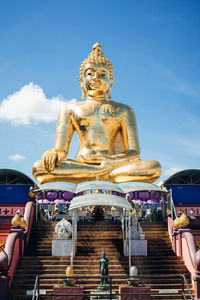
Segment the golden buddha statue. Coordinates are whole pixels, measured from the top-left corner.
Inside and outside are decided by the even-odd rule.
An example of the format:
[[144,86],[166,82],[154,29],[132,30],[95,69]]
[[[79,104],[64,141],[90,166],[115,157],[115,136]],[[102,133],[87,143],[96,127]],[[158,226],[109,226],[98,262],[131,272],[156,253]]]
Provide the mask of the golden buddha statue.
[[[68,102],[62,107],[59,115],[56,133],[56,137],[55,148],[47,151],[42,155],[42,160],[35,163],[33,167],[33,175],[38,182],[43,183],[61,181],[77,183],[95,180],[100,180],[118,183],[134,181],[147,182],[151,183],[157,180],[161,173],[161,167],[158,161],[151,161],[141,162],[140,157],[140,151],[136,121],[134,112],[129,106],[112,101],[107,101],[106,96],[111,100],[110,91],[113,81],[113,71],[112,64],[105,58],[100,46],[97,42],[93,47],[93,49],[89,56],[81,65],[79,79],[82,91],[82,100],[87,96],[85,101],[77,102]],[[74,131],[76,131],[78,135],[80,143],[80,148],[75,160],[66,158]]]

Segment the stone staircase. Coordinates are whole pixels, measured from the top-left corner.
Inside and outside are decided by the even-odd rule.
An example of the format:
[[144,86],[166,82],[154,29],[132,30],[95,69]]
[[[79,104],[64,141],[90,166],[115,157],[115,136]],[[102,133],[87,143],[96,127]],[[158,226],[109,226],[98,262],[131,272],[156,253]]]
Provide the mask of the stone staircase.
[[[181,290],[182,286],[181,285],[180,279],[176,279],[172,278],[165,279],[160,276],[165,275],[185,275],[188,283],[190,282],[190,276],[181,257],[177,257],[174,253],[172,249],[171,244],[168,233],[166,224],[160,222],[152,223],[142,222],[144,223],[140,223],[145,233],[145,238],[149,241],[147,242],[148,250],[147,257],[132,257],[132,265],[137,266],[139,271],[139,275],[143,275],[148,276],[150,279],[152,274],[157,277],[151,279],[144,280],[144,284],[151,287],[151,291],[157,293],[161,290],[167,290],[172,291]],[[182,295],[154,295],[151,299],[182,299]],[[185,290],[186,295],[187,299],[190,299],[188,292]],[[189,286],[193,294],[192,286],[191,283]]]
[[[78,225],[77,247],[77,255],[74,259],[74,275],[79,276],[85,276],[99,275],[99,262],[103,248],[106,252],[106,256],[109,260],[109,275],[128,275],[128,258],[123,256],[123,247],[121,226],[117,224],[109,223],[100,220],[90,224],[82,224]],[[19,260],[12,286],[10,299],[14,300],[31,299],[26,293],[27,290],[33,290],[34,286],[35,278],[37,274],[50,275],[65,275],[66,267],[70,265],[70,257],[51,257],[51,242],[55,225],[54,223],[46,224],[38,223],[33,226],[29,247],[27,254]],[[184,274],[189,281],[189,275],[181,258],[175,256],[172,250],[167,230],[166,225],[162,223],[145,223],[141,223],[148,240],[148,257],[132,257],[132,265],[136,265],[139,271],[139,275],[146,275],[150,278],[152,274],[157,275],[155,279],[148,279],[144,281],[144,284],[151,287],[152,292],[157,292],[160,290],[181,290],[181,284],[179,279],[163,279],[159,276],[164,274],[171,275]],[[84,292],[95,291],[100,282],[99,279],[90,278],[92,279],[78,279],[77,284],[84,285]],[[48,294],[52,293],[53,286],[63,281],[59,279],[42,279],[40,282],[40,288]],[[159,295],[151,297],[154,299],[182,299],[180,295]],[[113,279],[113,290],[118,291],[119,285],[127,284],[125,279]],[[49,296],[43,296],[42,299],[53,299]]]

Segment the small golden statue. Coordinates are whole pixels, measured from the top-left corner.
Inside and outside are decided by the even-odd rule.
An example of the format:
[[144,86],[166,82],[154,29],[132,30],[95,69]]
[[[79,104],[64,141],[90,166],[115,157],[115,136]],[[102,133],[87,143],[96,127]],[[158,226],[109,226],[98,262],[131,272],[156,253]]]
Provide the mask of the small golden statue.
[[[70,102],[63,106],[60,112],[57,126],[55,148],[47,151],[43,154],[42,159],[34,164],[33,169],[33,175],[38,182],[43,183],[61,181],[77,183],[95,180],[101,180],[116,183],[135,181],[146,182],[152,183],[158,179],[161,173],[161,167],[158,161],[151,161],[141,162],[140,157],[140,151],[136,121],[134,112],[129,106],[112,101],[106,100],[106,96],[111,99],[110,92],[113,82],[113,71],[112,64],[105,57],[102,52],[100,44],[96,43],[93,47],[93,49],[89,56],[81,65],[79,79],[82,91],[82,100],[87,96],[86,101],[76,102]],[[77,156],[75,160],[66,158],[74,131],[76,131],[78,135],[80,143],[80,148]]]
[[189,225],[189,220],[186,214],[182,213],[183,214],[179,217],[175,217],[177,218],[173,221],[173,227],[175,228],[179,228],[183,226],[183,227]]
[[23,217],[20,217],[19,214],[16,214],[12,219],[11,224],[14,226],[19,226],[23,229],[25,229],[27,226],[26,222]]

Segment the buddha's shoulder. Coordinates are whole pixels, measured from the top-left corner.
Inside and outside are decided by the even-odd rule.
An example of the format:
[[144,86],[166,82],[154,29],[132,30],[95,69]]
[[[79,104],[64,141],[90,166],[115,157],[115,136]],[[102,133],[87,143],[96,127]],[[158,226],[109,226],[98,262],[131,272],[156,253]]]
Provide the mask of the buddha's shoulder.
[[62,105],[60,110],[64,112],[65,111],[69,111],[73,110],[82,105],[82,102],[74,100],[67,102],[63,105]]
[[[69,101],[61,107],[61,111],[70,111],[72,112],[77,110],[77,108],[81,109],[85,110],[84,109],[88,108],[88,101]],[[108,101],[101,104],[104,105],[112,106],[114,110],[122,113],[125,112],[133,112],[133,109],[129,106],[125,104],[115,101]],[[94,106],[98,104],[94,102],[93,102],[89,103]]]
[[108,105],[109,104],[113,106],[113,108],[120,110],[122,112],[133,112],[133,109],[129,106],[120,102],[112,101],[108,101]]

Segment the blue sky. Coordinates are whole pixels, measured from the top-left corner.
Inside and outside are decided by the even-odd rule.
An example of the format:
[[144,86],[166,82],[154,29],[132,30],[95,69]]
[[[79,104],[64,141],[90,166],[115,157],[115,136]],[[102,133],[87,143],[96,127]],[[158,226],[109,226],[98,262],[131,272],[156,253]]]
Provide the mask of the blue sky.
[[[111,93],[112,100],[130,105],[134,110],[136,114],[141,150],[141,156],[142,160],[156,159],[161,163],[163,171],[161,180],[165,179],[178,170],[192,168],[200,168],[200,1],[172,0],[104,1],[81,1],[54,0],[14,1],[0,1],[0,129],[1,143],[0,168],[12,168],[23,172],[30,176],[32,167],[35,161],[41,159],[42,154],[47,150],[54,147],[57,115],[59,108],[64,102],[73,99],[80,100],[81,92],[78,80],[80,64],[90,54],[94,42],[99,42],[106,57],[112,62],[114,70],[114,81]],[[73,158],[78,148],[78,142],[76,136],[72,143],[69,156]]]

